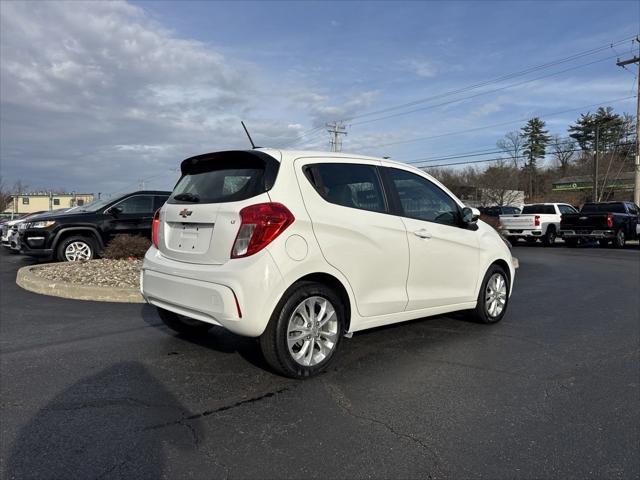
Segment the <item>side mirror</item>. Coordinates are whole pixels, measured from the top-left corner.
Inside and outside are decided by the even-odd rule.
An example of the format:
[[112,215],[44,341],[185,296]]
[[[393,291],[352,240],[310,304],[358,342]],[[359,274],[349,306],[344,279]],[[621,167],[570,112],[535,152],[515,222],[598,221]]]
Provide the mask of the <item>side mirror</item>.
[[462,222],[468,225],[475,224],[478,220],[480,216],[480,211],[476,208],[463,207],[462,212]]

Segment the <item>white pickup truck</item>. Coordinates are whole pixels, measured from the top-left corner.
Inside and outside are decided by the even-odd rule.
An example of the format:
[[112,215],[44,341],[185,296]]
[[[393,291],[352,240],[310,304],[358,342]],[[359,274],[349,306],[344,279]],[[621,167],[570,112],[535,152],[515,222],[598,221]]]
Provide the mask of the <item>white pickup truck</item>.
[[536,242],[539,238],[547,246],[553,245],[560,230],[560,223],[562,214],[569,213],[577,213],[576,209],[570,205],[562,203],[540,203],[538,204],[525,205],[522,210],[521,214],[507,215],[501,215],[500,220],[503,235],[514,241],[522,238],[530,242]]

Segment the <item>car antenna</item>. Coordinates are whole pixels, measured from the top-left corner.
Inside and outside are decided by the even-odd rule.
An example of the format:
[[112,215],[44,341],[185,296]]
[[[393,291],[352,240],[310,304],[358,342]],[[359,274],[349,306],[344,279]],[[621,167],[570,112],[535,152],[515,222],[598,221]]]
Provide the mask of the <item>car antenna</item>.
[[248,130],[243,121],[241,121],[241,123],[246,134],[251,144],[252,148],[253,149],[260,148],[262,147],[256,147],[248,131]]

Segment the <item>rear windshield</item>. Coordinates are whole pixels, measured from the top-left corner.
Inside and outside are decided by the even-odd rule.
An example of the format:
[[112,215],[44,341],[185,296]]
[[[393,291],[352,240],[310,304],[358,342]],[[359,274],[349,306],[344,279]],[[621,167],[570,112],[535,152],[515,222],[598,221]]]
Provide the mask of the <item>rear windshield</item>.
[[626,213],[626,211],[623,203],[605,203],[601,204],[586,204],[582,207],[581,212],[586,213],[606,212],[617,213]]
[[523,211],[522,209],[522,214],[526,215],[527,214],[555,214],[555,210],[553,205],[544,205],[541,204],[537,205],[532,205],[524,206]]
[[223,152],[218,154],[196,157],[184,161],[182,165],[183,173],[167,203],[218,203],[240,201],[256,196],[270,189],[275,178],[274,167],[277,173],[277,162],[270,157],[272,162],[263,154],[259,155],[248,152]]

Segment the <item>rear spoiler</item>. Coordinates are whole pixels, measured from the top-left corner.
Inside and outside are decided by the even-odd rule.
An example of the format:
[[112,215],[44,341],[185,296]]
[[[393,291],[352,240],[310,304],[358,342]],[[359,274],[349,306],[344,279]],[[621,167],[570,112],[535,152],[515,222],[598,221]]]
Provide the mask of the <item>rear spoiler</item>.
[[181,177],[190,174],[199,173],[222,168],[255,168],[259,166],[265,169],[264,179],[265,183],[265,190],[270,190],[275,182],[280,164],[275,158],[268,154],[261,151],[253,150],[249,151],[237,150],[230,150],[203,154],[185,159],[181,163]]

